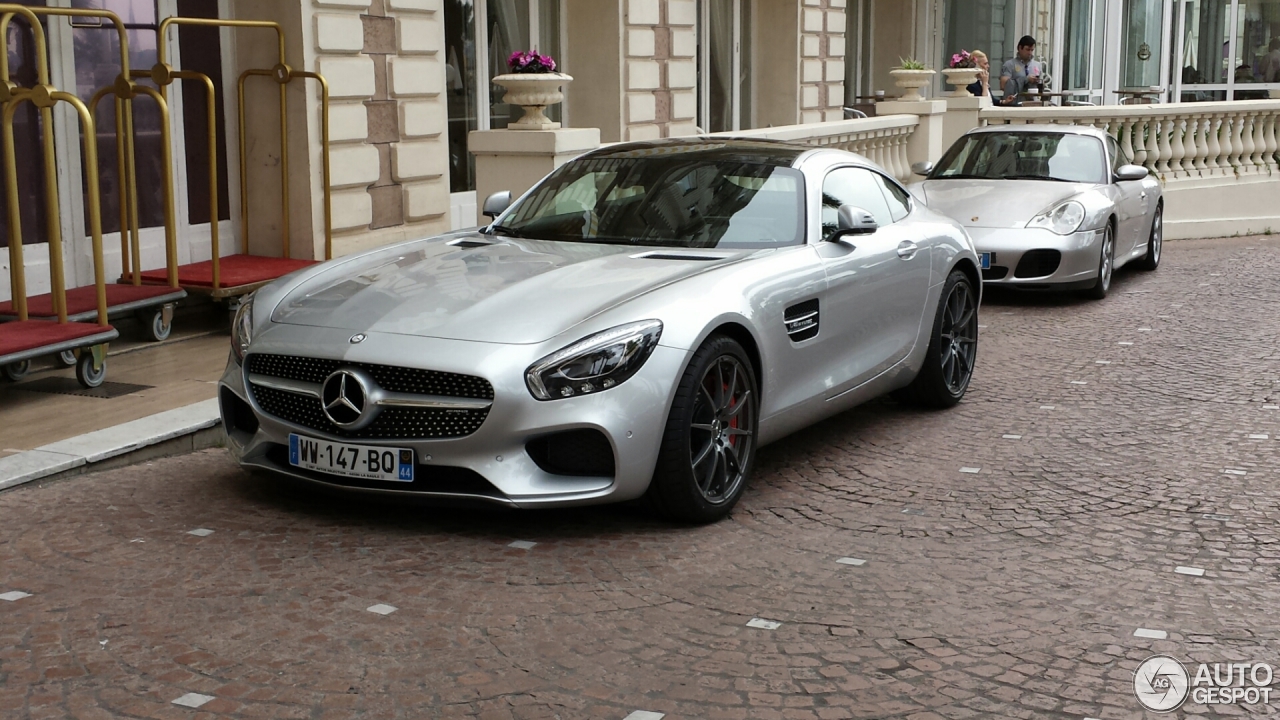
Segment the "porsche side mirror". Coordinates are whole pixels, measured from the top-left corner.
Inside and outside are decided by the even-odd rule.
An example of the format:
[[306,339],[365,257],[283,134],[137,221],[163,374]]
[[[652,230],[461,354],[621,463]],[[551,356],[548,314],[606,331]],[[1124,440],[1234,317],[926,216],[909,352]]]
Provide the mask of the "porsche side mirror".
[[1148,169],[1143,166],[1131,164],[1126,164],[1118,168],[1115,173],[1117,181],[1138,181],[1146,178],[1149,174]]
[[911,172],[916,175],[928,177],[934,168],[934,163],[927,161],[921,161],[911,165]]
[[483,215],[491,219],[495,219],[505,211],[512,204],[512,193],[509,191],[501,191],[489,195],[484,202],[482,210]]
[[837,229],[827,240],[831,242],[836,242],[850,236],[873,234],[878,230],[879,226],[873,215],[864,209],[852,205],[846,204],[839,207],[837,222]]

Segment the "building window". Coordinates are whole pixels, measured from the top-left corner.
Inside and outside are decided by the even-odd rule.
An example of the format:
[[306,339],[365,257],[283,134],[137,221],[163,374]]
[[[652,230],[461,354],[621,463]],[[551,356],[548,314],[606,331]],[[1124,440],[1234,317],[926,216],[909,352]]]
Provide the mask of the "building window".
[[1280,0],[1178,0],[1176,5],[1177,41],[1174,45],[1177,95],[1183,102],[1237,99],[1261,99],[1280,94]]
[[699,127],[708,132],[720,132],[747,129],[753,126],[751,87],[751,29],[752,17],[750,0],[703,0],[699,3],[700,33],[698,48]]
[[[505,89],[488,81],[507,71],[506,60],[511,53],[518,50],[535,49],[559,59],[561,46],[560,33],[561,0],[444,0],[446,81],[451,190],[456,193],[475,190],[474,161],[468,150],[467,140],[470,130],[500,129],[519,119],[521,110],[502,101]],[[558,105],[546,111],[553,120],[559,120],[561,109]]]

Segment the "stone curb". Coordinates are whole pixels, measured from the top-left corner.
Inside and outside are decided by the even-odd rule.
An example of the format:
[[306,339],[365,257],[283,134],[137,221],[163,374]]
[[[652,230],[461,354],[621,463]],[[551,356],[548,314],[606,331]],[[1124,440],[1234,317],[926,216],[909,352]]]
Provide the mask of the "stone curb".
[[215,398],[53,443],[0,459],[0,491],[124,455],[214,427],[221,423],[218,402]]

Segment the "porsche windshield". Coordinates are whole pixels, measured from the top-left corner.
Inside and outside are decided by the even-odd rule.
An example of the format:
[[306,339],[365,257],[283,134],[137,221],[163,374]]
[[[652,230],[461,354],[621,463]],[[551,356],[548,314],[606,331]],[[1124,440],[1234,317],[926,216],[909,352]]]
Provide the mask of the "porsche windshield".
[[665,153],[643,150],[574,160],[558,169],[532,194],[519,203],[491,229],[496,234],[545,240],[703,248],[761,249],[803,244],[803,177],[797,170],[741,154],[689,151]]
[[1067,133],[984,132],[968,135],[950,149],[930,175],[930,179],[1023,179],[1086,183],[1103,183],[1107,181],[1106,164],[1102,142],[1094,137]]

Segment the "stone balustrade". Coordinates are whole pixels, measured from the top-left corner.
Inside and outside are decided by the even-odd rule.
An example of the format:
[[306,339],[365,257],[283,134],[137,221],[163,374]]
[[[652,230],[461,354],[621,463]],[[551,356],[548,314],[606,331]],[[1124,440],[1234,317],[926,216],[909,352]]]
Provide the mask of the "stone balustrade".
[[1280,148],[1280,100],[1251,100],[1246,101],[1091,107],[988,108],[979,113],[983,125],[1029,123],[1085,125],[1103,129],[1118,140],[1125,155],[1164,179],[1234,177],[1256,174],[1270,175],[1280,170],[1277,152]]
[[861,154],[884,168],[900,180],[906,180],[911,174],[908,144],[920,123],[919,117],[912,115],[890,115],[879,117],[794,125],[714,134],[710,137],[760,138],[786,141],[819,147],[832,147]]

